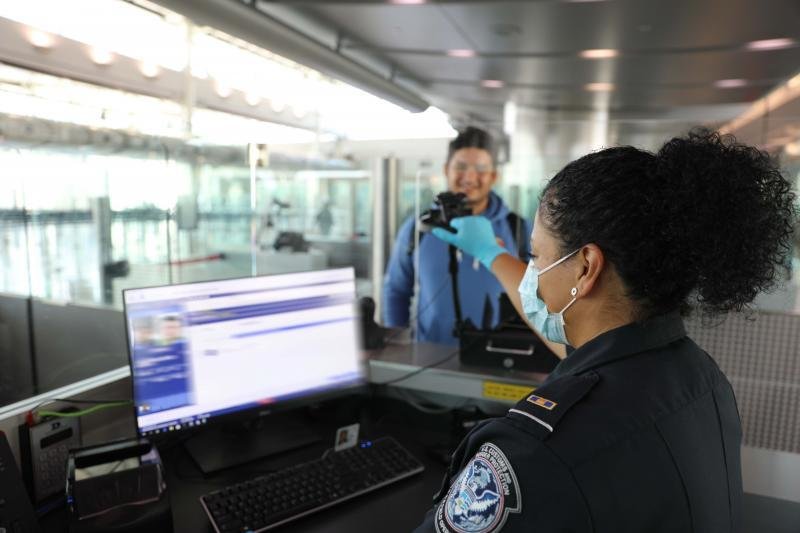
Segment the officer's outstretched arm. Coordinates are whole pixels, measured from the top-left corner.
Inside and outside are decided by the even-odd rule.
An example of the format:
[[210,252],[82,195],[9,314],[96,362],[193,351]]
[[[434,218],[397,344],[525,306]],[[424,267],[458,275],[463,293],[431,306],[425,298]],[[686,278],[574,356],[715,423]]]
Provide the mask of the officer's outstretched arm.
[[[518,289],[527,268],[525,263],[511,256],[505,248],[498,243],[490,221],[486,218],[481,216],[468,216],[454,219],[451,224],[458,232],[453,233],[440,228],[434,228],[433,234],[446,242],[450,243],[479,260],[485,267],[493,272],[510,298],[515,308],[522,318],[528,321],[523,311]],[[566,349],[564,345],[553,343],[547,340],[528,322],[531,329],[557,356],[563,359],[566,355]]]

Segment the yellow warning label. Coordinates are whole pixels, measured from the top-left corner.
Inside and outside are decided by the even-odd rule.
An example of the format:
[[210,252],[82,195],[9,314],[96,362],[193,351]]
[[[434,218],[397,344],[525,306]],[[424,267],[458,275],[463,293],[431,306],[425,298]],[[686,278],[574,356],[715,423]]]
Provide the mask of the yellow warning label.
[[491,399],[513,402],[518,401],[533,391],[536,387],[530,386],[515,385],[490,381],[483,381],[483,397]]

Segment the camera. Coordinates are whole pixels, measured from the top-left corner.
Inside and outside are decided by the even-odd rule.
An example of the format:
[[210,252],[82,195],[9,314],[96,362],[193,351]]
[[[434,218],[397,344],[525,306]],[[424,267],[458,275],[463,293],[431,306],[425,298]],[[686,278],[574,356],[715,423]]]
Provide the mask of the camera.
[[434,202],[436,206],[421,215],[419,220],[422,231],[429,231],[435,227],[440,227],[454,233],[456,232],[450,225],[450,221],[455,218],[472,215],[472,209],[468,203],[467,196],[462,193],[442,192],[436,196]]

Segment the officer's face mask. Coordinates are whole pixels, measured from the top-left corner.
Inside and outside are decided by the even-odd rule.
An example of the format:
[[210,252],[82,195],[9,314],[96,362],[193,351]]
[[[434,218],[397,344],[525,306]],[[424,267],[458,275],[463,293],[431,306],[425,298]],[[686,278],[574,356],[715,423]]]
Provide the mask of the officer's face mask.
[[519,287],[519,291],[524,312],[531,323],[545,338],[555,343],[568,344],[564,327],[564,313],[576,300],[577,288],[572,288],[570,292],[572,299],[559,313],[550,313],[545,303],[538,295],[538,283],[539,277],[576,254],[580,248],[567,255],[540,271],[534,264],[533,260],[529,261],[528,267]]

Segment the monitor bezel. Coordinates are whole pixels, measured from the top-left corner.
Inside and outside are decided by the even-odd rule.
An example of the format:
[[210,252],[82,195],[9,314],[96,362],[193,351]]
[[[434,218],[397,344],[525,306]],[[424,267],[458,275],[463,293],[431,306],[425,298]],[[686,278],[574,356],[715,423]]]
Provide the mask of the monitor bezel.
[[368,392],[369,386],[368,358],[363,346],[363,334],[358,314],[358,296],[356,291],[354,295],[354,304],[356,312],[356,325],[357,347],[359,354],[358,361],[361,371],[362,380],[354,384],[319,391],[266,404],[246,407],[230,412],[208,417],[203,424],[183,427],[171,431],[149,433],[141,431],[138,421],[138,410],[135,399],[134,371],[131,334],[129,326],[128,309],[125,293],[138,290],[234,281],[257,278],[267,278],[284,275],[327,272],[341,270],[350,270],[353,281],[357,281],[354,266],[321,269],[218,279],[127,288],[122,290],[123,313],[125,324],[126,345],[130,375],[131,404],[134,415],[133,419],[137,436],[160,442],[176,435],[190,435],[210,427],[218,427],[222,425],[240,423],[315,404],[324,401]]

